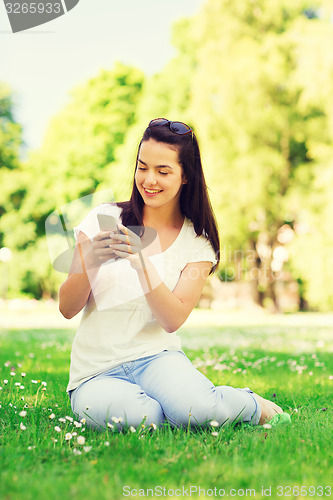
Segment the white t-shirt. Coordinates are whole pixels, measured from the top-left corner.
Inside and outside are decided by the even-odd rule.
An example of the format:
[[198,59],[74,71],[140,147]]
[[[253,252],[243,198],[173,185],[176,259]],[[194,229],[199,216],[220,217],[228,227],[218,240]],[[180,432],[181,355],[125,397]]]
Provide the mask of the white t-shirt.
[[[72,390],[85,381],[122,363],[159,353],[164,350],[179,350],[182,342],[176,332],[168,333],[159,324],[152,313],[146,300],[136,272],[126,259],[113,259],[101,265],[92,287],[92,292],[84,308],[82,318],[72,346],[70,373],[67,391]],[[212,246],[203,234],[199,238],[195,232],[191,221],[186,216],[181,231],[171,246],[165,251],[148,257],[151,261],[165,284],[171,291],[175,289],[182,271],[189,262],[210,261],[214,266],[217,261]],[[110,204],[105,204],[94,208],[74,230],[75,239],[81,231],[91,239],[100,231],[97,216],[100,213],[112,215],[120,222],[121,208]]]

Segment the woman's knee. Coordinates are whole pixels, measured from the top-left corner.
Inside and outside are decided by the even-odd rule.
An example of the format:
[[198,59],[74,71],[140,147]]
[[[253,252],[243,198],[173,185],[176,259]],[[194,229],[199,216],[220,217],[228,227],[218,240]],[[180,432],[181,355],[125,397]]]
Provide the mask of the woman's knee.
[[[125,387],[117,388],[117,384],[106,391],[104,383],[93,388],[92,385],[86,387],[82,386],[73,397],[72,404],[72,409],[79,419],[85,418],[87,426],[94,428],[104,428],[108,425],[120,430],[132,426],[136,428],[141,425],[149,425],[153,423],[159,426],[165,419],[161,406],[157,401],[147,396],[139,387],[134,384],[126,383]],[[101,385],[104,385],[103,390],[101,393]]]

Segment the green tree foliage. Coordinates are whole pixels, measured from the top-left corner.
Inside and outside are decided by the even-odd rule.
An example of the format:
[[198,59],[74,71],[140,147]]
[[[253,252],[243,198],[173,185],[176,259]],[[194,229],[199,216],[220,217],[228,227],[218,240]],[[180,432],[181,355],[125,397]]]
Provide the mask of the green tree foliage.
[[0,169],[6,169],[11,170],[19,167],[19,153],[22,142],[22,128],[15,120],[13,114],[13,97],[9,87],[4,83],[0,82]]
[[[311,192],[317,169],[325,160],[325,152],[331,149],[331,137],[330,122],[332,115],[309,74],[318,64],[318,56],[327,62],[325,69],[319,68],[319,79],[326,79],[332,71],[331,59],[327,55],[327,48],[332,42],[332,26],[324,19],[310,19],[305,13],[308,3],[302,0],[292,2],[277,0],[242,0],[235,2],[224,0],[209,0],[200,14],[193,19],[197,64],[191,79],[192,88],[190,110],[205,152],[208,184],[214,187],[214,204],[218,215],[226,252],[224,258],[238,261],[238,267],[250,270],[258,294],[257,298],[261,303],[266,296],[270,296],[276,304],[275,285],[283,263],[279,233],[286,224],[293,228],[297,223],[302,206]],[[307,63],[309,78],[304,81],[304,67]],[[330,104],[333,98],[326,95]],[[317,49],[308,51],[311,46]]]
[[[13,178],[17,179],[20,166],[19,156],[22,143],[22,128],[15,120],[13,112],[14,107],[12,94],[10,88],[4,83],[0,82],[0,183],[1,187],[0,200],[0,217],[9,210],[17,208],[21,199],[22,193],[16,189],[16,184]],[[0,247],[3,243],[3,234],[0,226]]]
[[333,54],[328,48],[333,44],[332,3],[324,0],[320,12],[321,16],[320,21],[316,20],[308,25],[308,31],[299,26],[298,37],[301,42],[298,54],[298,70],[295,74],[295,81],[303,82],[304,88],[302,99],[302,104],[305,109],[316,105],[324,112],[324,119],[317,121],[312,130],[312,136],[309,146],[310,154],[317,159],[315,178],[310,188],[305,192],[294,192],[293,205],[298,208],[296,221],[294,227],[296,236],[289,245],[292,258],[290,264],[293,274],[302,285],[304,298],[311,306],[321,310],[332,310],[333,304],[333,290],[331,284],[333,280],[333,242],[332,233],[333,205],[332,198],[333,174],[332,153],[333,143]]
[[[14,117],[14,108],[13,95],[8,85],[4,83],[0,82],[0,184],[1,188],[0,195],[0,248],[7,246],[7,234],[10,235],[12,227],[5,229],[3,222],[6,216],[17,211],[25,192],[20,186],[21,165],[19,157],[22,144],[22,129],[19,123],[17,123]],[[1,297],[7,295],[7,291],[9,276],[9,270],[12,265],[13,258],[10,262],[3,261],[3,253],[1,253],[0,262],[0,285]],[[10,247],[11,257],[16,249]]]

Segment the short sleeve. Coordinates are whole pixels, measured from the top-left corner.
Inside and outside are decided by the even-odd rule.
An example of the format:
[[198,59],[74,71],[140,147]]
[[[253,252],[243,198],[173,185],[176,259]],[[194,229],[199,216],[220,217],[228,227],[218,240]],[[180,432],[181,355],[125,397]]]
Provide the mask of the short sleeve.
[[199,236],[201,237],[196,238],[193,246],[193,250],[191,250],[188,260],[188,263],[195,262],[207,261],[212,262],[213,266],[217,264],[216,254],[209,240],[203,236]]
[[109,204],[104,204],[98,206],[91,210],[81,222],[81,223],[73,228],[75,238],[76,240],[80,231],[81,231],[91,240],[100,230],[98,221],[97,214],[102,214],[111,215],[116,218],[120,221],[120,216],[121,210],[118,206]]

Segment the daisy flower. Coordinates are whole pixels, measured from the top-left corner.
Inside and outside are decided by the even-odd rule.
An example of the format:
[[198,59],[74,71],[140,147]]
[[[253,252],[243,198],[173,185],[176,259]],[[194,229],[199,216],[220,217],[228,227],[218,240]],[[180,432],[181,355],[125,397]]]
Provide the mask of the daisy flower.
[[85,437],[80,435],[80,436],[77,437],[77,443],[80,445],[84,445],[85,443]]

